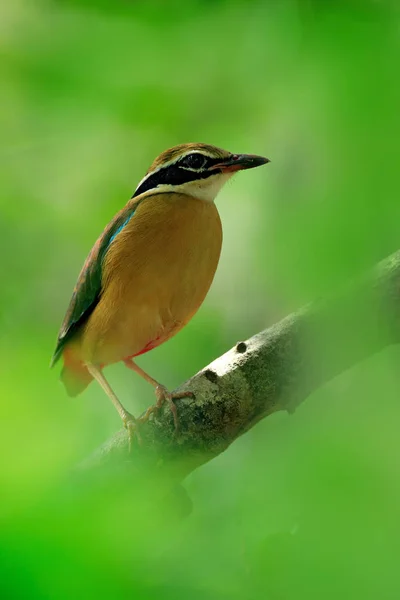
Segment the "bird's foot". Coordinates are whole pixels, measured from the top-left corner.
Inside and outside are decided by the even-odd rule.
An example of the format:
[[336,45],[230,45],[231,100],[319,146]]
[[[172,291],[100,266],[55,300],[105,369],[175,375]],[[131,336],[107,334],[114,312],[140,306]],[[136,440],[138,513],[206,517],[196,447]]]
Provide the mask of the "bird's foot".
[[189,397],[193,398],[195,397],[194,393],[190,391],[180,392],[169,392],[165,386],[158,384],[155,389],[155,392],[157,400],[155,404],[149,407],[144,414],[138,421],[142,424],[146,423],[151,415],[159,411],[165,402],[168,402],[173,416],[175,429],[175,433],[177,433],[179,427],[179,423],[176,406],[174,400]]
[[178,392],[169,392],[165,386],[160,384],[155,388],[155,392],[157,400],[155,405],[154,410],[158,411],[163,405],[166,401],[168,403],[173,416],[175,431],[177,434],[179,426],[179,423],[176,405],[174,401],[183,398],[189,397],[194,398],[194,393],[190,391]]
[[139,429],[139,424],[138,420],[132,415],[127,410],[122,418],[124,427],[127,429],[128,435],[128,441],[129,453],[131,453],[132,448],[135,436],[140,446],[142,441]]

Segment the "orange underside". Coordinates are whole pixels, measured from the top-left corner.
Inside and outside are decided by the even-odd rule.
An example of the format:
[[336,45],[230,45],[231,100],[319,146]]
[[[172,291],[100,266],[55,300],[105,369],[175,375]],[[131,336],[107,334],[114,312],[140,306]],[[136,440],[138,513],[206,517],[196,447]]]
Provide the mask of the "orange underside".
[[220,254],[222,239],[222,228],[215,204],[177,193],[165,194],[151,196],[139,206],[135,215],[124,228],[124,235],[117,235],[107,252],[102,269],[104,288],[100,299],[84,326],[64,349],[64,368],[61,376],[68,393],[75,396],[85,389],[92,378],[85,365],[86,355],[100,365],[104,366],[141,355],[156,347],[174,335],[191,319],[202,303],[212,282]]

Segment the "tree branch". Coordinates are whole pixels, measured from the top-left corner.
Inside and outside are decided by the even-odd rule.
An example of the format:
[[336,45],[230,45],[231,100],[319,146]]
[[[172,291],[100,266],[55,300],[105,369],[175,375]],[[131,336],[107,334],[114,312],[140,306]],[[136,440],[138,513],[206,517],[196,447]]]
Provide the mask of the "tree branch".
[[175,481],[183,479],[189,472],[223,452],[233,441],[265,417],[277,411],[284,410],[291,412],[316,389],[353,365],[389,345],[400,342],[400,250],[377,266],[370,275],[328,301],[319,301],[291,315],[264,331],[237,345],[179,387],[179,391],[190,390],[195,393],[195,399],[187,398],[177,401],[180,429],[178,437],[174,435],[173,420],[169,407],[165,406],[156,418],[151,418],[141,429],[142,445],[136,444],[129,455],[126,431],[122,430],[118,432],[81,465],[84,471],[130,463],[141,472],[156,471]]

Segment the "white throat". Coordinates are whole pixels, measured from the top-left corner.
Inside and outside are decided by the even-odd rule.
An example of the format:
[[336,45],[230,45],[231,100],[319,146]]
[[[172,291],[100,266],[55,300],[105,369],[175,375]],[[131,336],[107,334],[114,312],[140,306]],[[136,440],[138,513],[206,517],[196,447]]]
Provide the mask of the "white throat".
[[219,173],[205,178],[192,181],[177,185],[161,184],[148,192],[152,194],[170,192],[178,192],[209,202],[213,202],[222,187],[232,175],[234,173]]

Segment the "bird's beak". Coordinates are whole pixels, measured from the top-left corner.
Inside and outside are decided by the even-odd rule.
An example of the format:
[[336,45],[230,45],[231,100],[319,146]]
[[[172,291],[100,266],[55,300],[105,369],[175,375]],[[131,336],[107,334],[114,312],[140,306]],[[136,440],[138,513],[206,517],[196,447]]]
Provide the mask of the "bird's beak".
[[268,158],[256,155],[240,154],[232,154],[226,159],[212,166],[211,169],[218,169],[224,172],[233,172],[246,169],[257,167],[270,162]]

